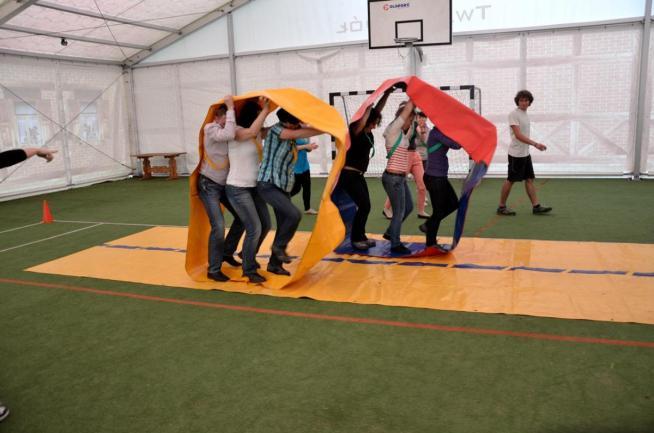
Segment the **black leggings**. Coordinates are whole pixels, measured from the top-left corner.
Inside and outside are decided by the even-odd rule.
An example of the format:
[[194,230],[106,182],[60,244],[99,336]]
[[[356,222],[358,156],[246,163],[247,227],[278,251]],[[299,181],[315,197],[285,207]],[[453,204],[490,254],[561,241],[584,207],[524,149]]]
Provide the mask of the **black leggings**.
[[369,192],[365,178],[362,173],[349,170],[342,170],[339,179],[339,185],[350,197],[357,207],[357,210],[352,223],[352,227],[350,237],[352,242],[358,242],[368,240],[365,233],[367,220],[371,209]]
[[433,211],[432,215],[426,222],[427,229],[426,240],[426,246],[436,245],[437,235],[441,220],[445,218],[453,212],[458,209],[458,198],[452,186],[446,177],[434,177],[425,174],[423,179],[431,200]]
[[301,188],[303,192],[302,197],[303,197],[304,209],[305,211],[311,208],[310,200],[311,196],[311,182],[310,171],[308,170],[299,174],[295,173],[295,180],[294,185],[290,193],[291,196],[297,195]]

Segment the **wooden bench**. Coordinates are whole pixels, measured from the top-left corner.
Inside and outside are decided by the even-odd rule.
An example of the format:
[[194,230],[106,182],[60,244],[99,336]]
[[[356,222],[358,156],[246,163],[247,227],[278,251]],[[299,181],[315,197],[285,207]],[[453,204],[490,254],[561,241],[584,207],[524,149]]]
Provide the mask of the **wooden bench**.
[[[142,160],[142,164],[143,174],[142,179],[144,180],[152,178],[152,173],[164,173],[168,174],[168,179],[170,180],[178,178],[176,161],[176,157],[187,154],[185,152],[166,152],[162,153],[149,153],[132,155],[132,156]],[[168,166],[151,166],[150,159],[153,157],[165,157],[168,161]]]

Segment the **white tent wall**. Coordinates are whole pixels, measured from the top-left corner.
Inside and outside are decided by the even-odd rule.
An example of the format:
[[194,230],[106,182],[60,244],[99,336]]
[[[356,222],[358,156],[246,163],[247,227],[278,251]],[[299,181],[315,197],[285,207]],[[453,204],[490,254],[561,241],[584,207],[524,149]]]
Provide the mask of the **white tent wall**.
[[125,77],[121,67],[7,55],[0,55],[0,150],[8,150],[13,148],[46,146],[60,151],[56,159],[48,165],[39,158],[33,158],[21,164],[0,170],[0,200],[25,195],[83,185],[95,182],[129,176],[132,172],[129,151],[127,107],[125,99]]
[[[159,66],[151,66],[134,70],[136,116],[138,120],[139,153],[169,152],[187,152],[186,158],[179,161],[180,173],[190,173],[198,163],[198,136],[209,106],[227,94],[231,93],[229,62],[225,59],[218,59]],[[155,164],[165,163],[154,159]]]
[[648,173],[650,176],[654,174],[654,89],[654,80],[652,76],[654,71],[654,32],[650,32],[649,57],[649,63],[647,80],[646,99],[646,111],[643,115],[645,120],[643,130],[643,147],[641,150],[641,173]]
[[[421,78],[437,86],[473,84],[482,89],[482,113],[497,126],[499,146],[489,173],[500,176],[506,173],[506,152],[509,140],[507,115],[515,106],[513,98],[517,90],[528,87],[537,98],[530,110],[533,137],[549,145],[547,152],[534,152],[537,173],[548,176],[619,176],[632,171],[635,136],[637,85],[641,24],[628,23],[605,26],[455,37],[452,46],[423,47],[424,61],[419,69]],[[142,152],[167,150],[188,151],[188,169],[197,163],[197,132],[209,105],[230,90],[228,59],[224,59],[136,69],[137,109]],[[304,89],[327,101],[330,92],[375,89],[385,78],[407,75],[407,48],[376,50],[358,44],[338,47],[266,53],[236,56],[236,86],[239,93],[266,88],[293,87]],[[327,173],[331,162],[331,148],[328,137],[320,137],[320,151],[309,154],[313,173]],[[268,119],[268,124],[276,119],[274,115]]]

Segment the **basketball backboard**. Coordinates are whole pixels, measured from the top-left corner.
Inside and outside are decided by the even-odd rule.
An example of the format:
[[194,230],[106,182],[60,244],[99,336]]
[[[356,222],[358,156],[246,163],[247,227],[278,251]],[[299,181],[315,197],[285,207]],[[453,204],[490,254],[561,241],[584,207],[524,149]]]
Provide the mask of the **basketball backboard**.
[[384,48],[391,48],[403,46],[407,43],[411,43],[416,46],[452,44],[452,0],[368,0],[369,44],[369,49]]

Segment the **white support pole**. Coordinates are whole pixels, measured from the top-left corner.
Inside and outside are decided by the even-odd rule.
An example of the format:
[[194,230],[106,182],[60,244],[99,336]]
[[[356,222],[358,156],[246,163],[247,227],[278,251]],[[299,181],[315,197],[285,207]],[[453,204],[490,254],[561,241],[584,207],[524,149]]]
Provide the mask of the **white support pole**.
[[643,18],[643,27],[640,50],[640,62],[638,86],[638,93],[636,126],[635,137],[634,158],[632,176],[633,180],[640,180],[641,170],[641,159],[644,124],[645,124],[645,110],[649,57],[649,48],[651,25],[651,16],[652,0],[646,0],[645,5],[645,10]]
[[231,12],[227,14],[227,25],[228,39],[229,61],[230,73],[231,91],[233,95],[236,95],[238,91],[236,79],[236,72],[235,55],[234,40],[233,17]]

